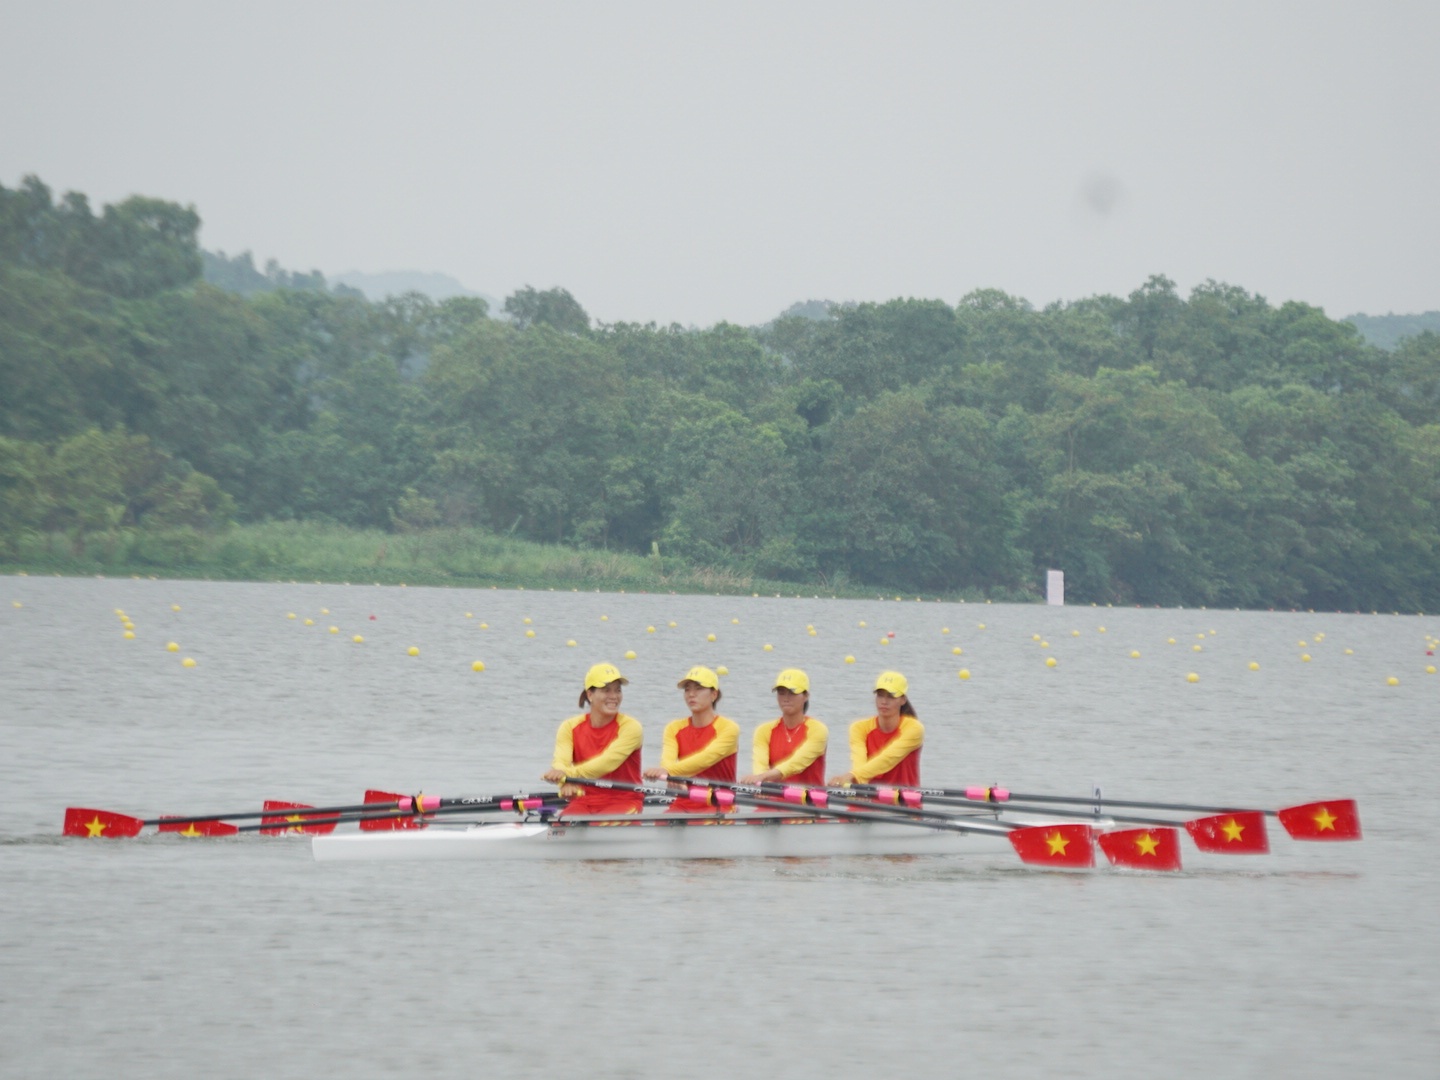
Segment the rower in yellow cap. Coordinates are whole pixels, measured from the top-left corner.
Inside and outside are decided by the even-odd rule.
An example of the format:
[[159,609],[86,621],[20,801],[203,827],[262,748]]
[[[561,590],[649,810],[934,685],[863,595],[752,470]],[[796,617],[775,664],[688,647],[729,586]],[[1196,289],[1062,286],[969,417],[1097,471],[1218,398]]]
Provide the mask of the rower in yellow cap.
[[900,672],[886,671],[878,675],[874,689],[876,715],[856,721],[850,727],[851,770],[830,779],[831,785],[876,784],[917,787],[920,783],[920,760],[925,732],[908,697],[908,680]]
[[641,764],[642,728],[637,720],[619,711],[627,680],[613,664],[599,663],[587,670],[578,705],[588,711],[563,721],[558,729],[551,769],[543,774],[543,779],[561,785],[561,794],[572,798],[561,815],[638,813],[643,809],[644,793],[603,789],[565,782],[565,778],[613,780],[637,785],[642,782]]
[[804,785],[823,785],[828,732],[824,724],[808,715],[810,697],[808,675],[801,669],[787,669],[777,674],[773,689],[782,716],[757,727],[752,740],[753,773],[743,779],[747,785],[785,780]]
[[[683,693],[689,717],[671,721],[664,730],[661,766],[644,771],[646,778],[663,780],[671,776],[720,780],[733,783],[736,779],[739,728],[733,721],[717,713],[715,709],[722,696],[716,672],[704,666],[696,666],[689,670],[676,685]],[[714,807],[698,800],[679,798],[672,802],[667,812],[714,813]]]

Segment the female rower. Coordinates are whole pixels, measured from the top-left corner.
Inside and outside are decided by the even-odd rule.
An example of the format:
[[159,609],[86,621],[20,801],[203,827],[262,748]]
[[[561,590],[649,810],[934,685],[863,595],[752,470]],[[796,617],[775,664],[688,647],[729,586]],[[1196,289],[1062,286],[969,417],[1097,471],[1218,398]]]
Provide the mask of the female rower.
[[855,721],[850,728],[851,770],[830,779],[830,785],[877,784],[917,787],[920,783],[920,760],[924,730],[907,695],[908,681],[900,672],[886,671],[878,676],[874,689],[876,716]]
[[637,785],[642,782],[641,765],[642,726],[633,718],[620,712],[623,685],[629,682],[613,664],[601,663],[592,666],[587,673],[578,705],[588,711],[563,721],[557,732],[552,767],[541,778],[561,785],[561,795],[572,797],[562,814],[637,814],[643,809],[644,793],[606,789],[566,783],[566,778],[614,780]]
[[[722,696],[716,673],[707,667],[695,666],[676,685],[682,692],[691,716],[671,722],[665,727],[661,766],[644,771],[645,778],[663,780],[671,776],[721,780],[733,783],[736,778],[739,728],[733,721],[716,713],[715,708]],[[698,800],[680,798],[673,801],[666,812],[710,813],[714,808]]]
[[773,689],[782,716],[757,727],[753,739],[753,773],[742,780],[746,785],[789,780],[802,785],[823,785],[828,732],[825,725],[807,715],[810,694],[807,674],[801,669],[786,669],[777,675]]

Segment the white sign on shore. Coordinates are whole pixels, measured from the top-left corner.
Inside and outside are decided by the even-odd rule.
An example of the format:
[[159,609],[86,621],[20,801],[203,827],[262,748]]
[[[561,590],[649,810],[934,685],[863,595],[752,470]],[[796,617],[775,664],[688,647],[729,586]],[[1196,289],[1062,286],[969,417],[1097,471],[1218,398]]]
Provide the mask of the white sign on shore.
[[1047,570],[1046,595],[1047,604],[1053,606],[1064,606],[1064,574],[1062,570]]

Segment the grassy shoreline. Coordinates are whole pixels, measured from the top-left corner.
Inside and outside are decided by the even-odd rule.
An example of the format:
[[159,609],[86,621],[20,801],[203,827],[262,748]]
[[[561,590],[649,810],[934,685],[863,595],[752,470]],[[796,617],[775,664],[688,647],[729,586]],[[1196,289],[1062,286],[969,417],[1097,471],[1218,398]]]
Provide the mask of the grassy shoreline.
[[[894,595],[848,583],[784,582],[758,578],[732,570],[693,566],[675,558],[606,551],[587,551],[502,537],[472,529],[443,529],[397,534],[311,522],[273,522],[235,526],[222,532],[121,530],[88,534],[78,544],[73,536],[32,534],[12,543],[0,557],[0,573],[129,576],[246,581],[314,581],[392,585],[636,591],[767,596],[808,594],[861,599]],[[985,595],[965,593],[921,596],[926,600],[984,600]],[[1036,598],[1007,595],[1002,599],[1021,602]]]

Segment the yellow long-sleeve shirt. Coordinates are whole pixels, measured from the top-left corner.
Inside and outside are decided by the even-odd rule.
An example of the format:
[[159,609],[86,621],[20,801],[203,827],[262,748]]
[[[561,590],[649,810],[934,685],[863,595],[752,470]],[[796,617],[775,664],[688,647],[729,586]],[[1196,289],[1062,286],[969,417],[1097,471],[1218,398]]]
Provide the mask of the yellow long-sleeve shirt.
[[[643,740],[643,730],[639,722],[623,712],[617,716],[618,731],[615,737],[599,754],[577,763],[574,758],[575,730],[579,725],[589,723],[588,714],[577,715],[562,722],[557,731],[552,769],[560,770],[573,777],[587,779],[602,778],[620,768],[634,752],[640,748]],[[637,758],[634,778],[626,777],[629,782],[641,783]]]
[[710,741],[704,746],[692,753],[682,756],[679,744],[681,733],[692,723],[688,717],[669,722],[664,730],[661,763],[661,767],[672,776],[698,777],[706,770],[737,752],[739,737],[739,726],[725,716],[716,716],[711,725],[715,732]]
[[752,742],[753,772],[757,774],[776,769],[780,771],[782,778],[789,779],[801,773],[825,754],[828,743],[828,729],[822,722],[806,716],[803,721],[806,728],[804,741],[792,751],[789,756],[780,761],[770,761],[771,738],[776,725],[783,723],[783,717],[762,724],[756,729]]
[[[878,716],[855,721],[850,727],[851,771],[859,783],[869,783],[893,770],[923,746],[924,726],[914,717],[902,715],[898,729],[888,742],[871,754],[867,741],[872,733],[878,729]],[[894,782],[907,782],[899,777],[892,777]],[[913,771],[917,774],[914,779],[918,781],[918,763]]]

